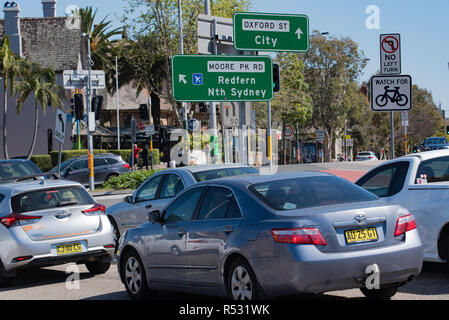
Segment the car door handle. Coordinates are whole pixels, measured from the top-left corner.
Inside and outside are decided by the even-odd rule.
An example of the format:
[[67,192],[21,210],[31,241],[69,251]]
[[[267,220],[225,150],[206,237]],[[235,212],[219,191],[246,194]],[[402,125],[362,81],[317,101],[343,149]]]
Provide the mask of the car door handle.
[[235,231],[232,227],[233,226],[226,226],[224,230],[222,231],[226,233],[231,233]]
[[152,204],[148,204],[150,205],[146,205],[145,208],[150,209],[152,208]]
[[177,236],[182,236],[186,234],[186,233],[185,229],[181,228],[179,228],[177,234],[179,235]]

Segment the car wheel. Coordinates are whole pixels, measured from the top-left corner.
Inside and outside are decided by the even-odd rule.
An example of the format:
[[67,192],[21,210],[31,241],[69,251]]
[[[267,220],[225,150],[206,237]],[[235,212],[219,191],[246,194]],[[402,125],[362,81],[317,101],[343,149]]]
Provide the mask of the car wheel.
[[126,290],[128,294],[131,298],[136,300],[140,300],[153,297],[156,295],[156,291],[148,289],[148,286],[144,267],[138,255],[135,251],[131,250],[124,254],[125,255],[122,261],[122,268],[123,278]]
[[397,292],[398,288],[398,286],[395,286],[391,287],[386,287],[378,289],[374,289],[360,288],[361,292],[365,295],[365,297],[371,300],[387,300],[394,296]]
[[89,262],[85,264],[86,267],[91,274],[97,275],[106,273],[109,269],[111,264],[111,260],[106,262],[100,259],[93,262]]
[[254,273],[252,269],[246,260],[242,258],[238,258],[232,262],[229,271],[227,278],[227,287],[228,295],[231,300],[256,300],[260,298],[259,293],[259,287]]
[[3,288],[8,286],[11,285],[12,279],[5,276],[5,272],[2,264],[0,261],[0,288]]
[[120,176],[116,174],[111,174],[108,176],[107,177],[105,181],[106,182],[110,180],[112,178]]

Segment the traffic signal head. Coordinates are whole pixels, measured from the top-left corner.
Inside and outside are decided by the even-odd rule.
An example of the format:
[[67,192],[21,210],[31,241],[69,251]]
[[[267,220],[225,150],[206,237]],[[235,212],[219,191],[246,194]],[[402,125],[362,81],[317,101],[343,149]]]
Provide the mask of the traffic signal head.
[[99,120],[101,115],[103,100],[103,96],[96,96],[92,98],[92,112],[95,112],[95,120]]
[[413,146],[413,153],[417,153],[418,151],[418,147],[417,146]]
[[446,134],[449,135],[449,126],[446,126]]
[[83,95],[81,94],[74,94],[73,100],[74,102],[74,107],[75,119],[78,120],[83,120],[84,110],[84,106]]
[[139,109],[140,119],[143,120],[149,120],[149,115],[148,108],[147,104],[140,104]]
[[276,92],[280,92],[280,67],[278,63],[273,63],[273,92],[278,93]]

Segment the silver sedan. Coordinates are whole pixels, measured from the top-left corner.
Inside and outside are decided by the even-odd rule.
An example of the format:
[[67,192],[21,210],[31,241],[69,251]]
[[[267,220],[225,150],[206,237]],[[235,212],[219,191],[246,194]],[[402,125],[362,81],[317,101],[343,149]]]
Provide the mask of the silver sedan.
[[329,174],[304,172],[267,176],[251,176],[215,180],[197,184],[188,189],[178,196],[162,211],[153,211],[150,215],[151,222],[126,232],[120,240],[118,252],[118,267],[120,276],[130,297],[137,299],[154,295],[159,290],[173,290],[221,296],[236,300],[251,300],[307,292],[317,293],[354,288],[359,288],[368,298],[389,298],[395,294],[398,288],[420,273],[422,266],[422,246],[414,218],[405,208],[382,201],[378,197],[347,181]]
[[108,208],[106,211],[114,227],[115,238],[117,243],[120,236],[127,230],[148,222],[148,213],[153,210],[161,210],[179,193],[185,189],[198,182],[227,177],[251,174],[258,174],[258,170],[246,165],[232,164],[224,164],[220,165],[207,165],[183,167],[170,169],[159,171],[146,180],[135,190],[131,196],[126,196],[123,201]]

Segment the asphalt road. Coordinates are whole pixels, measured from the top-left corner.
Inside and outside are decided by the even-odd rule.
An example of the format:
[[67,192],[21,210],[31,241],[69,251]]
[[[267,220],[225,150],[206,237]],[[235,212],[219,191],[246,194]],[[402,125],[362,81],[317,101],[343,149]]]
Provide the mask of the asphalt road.
[[[83,265],[77,266],[71,264],[28,271],[20,273],[19,277],[13,280],[12,286],[0,290],[0,300],[129,300],[128,296],[119,278],[116,265],[112,265],[109,271],[103,275],[91,276]],[[391,300],[449,300],[449,269],[445,264],[425,263],[421,274],[411,282],[400,288],[398,293]],[[280,300],[356,300],[364,297],[357,288],[352,290],[336,291],[323,294],[303,294],[278,298]],[[193,295],[169,292],[160,292],[154,300],[184,300],[217,301],[215,297]],[[79,273],[79,284],[78,288],[71,281],[72,286],[67,287],[67,279]],[[80,268],[75,274],[74,267]]]

